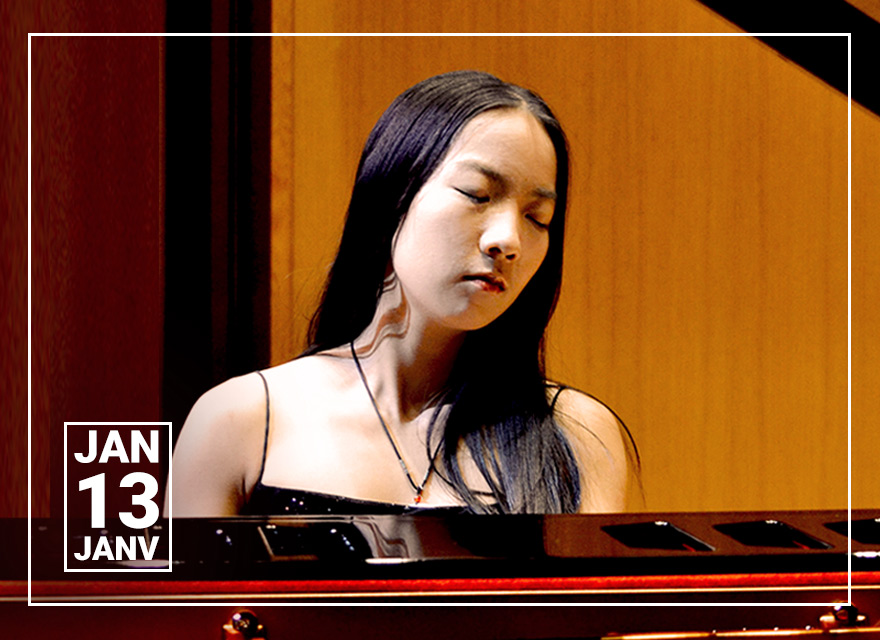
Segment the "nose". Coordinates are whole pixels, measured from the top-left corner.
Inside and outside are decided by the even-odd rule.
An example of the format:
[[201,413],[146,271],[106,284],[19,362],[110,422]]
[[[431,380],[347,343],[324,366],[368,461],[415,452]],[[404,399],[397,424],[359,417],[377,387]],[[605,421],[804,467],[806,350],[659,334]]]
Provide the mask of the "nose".
[[521,254],[520,222],[518,213],[512,207],[507,209],[495,212],[488,217],[480,238],[480,248],[483,253],[494,259],[502,258],[509,261],[517,259]]

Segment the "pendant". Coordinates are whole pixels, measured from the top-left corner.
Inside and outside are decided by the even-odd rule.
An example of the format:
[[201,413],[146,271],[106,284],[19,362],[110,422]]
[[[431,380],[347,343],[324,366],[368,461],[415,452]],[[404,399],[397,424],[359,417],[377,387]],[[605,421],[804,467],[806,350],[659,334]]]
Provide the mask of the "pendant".
[[421,492],[414,497],[414,502],[415,504],[419,504],[421,501],[422,497],[421,496]]

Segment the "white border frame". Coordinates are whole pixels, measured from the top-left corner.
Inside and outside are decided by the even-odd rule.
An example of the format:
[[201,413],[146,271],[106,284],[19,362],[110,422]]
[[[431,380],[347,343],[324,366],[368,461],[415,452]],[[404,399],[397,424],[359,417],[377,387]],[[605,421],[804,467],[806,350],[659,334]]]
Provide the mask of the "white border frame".
[[[33,602],[32,595],[31,554],[32,516],[32,385],[32,376],[31,255],[31,179],[32,158],[31,143],[31,73],[31,37],[81,37],[85,36],[118,37],[296,37],[577,37],[744,37],[783,36],[789,37],[812,36],[847,37],[848,62],[847,103],[847,245],[848,286],[847,303],[847,398],[847,517],[848,521],[847,572],[847,603],[795,603],[789,602],[767,603],[698,603],[522,603],[529,606],[762,606],[790,606],[825,607],[852,603],[852,420],[851,404],[852,384],[852,312],[852,211],[852,33],[802,33],[742,32],[720,33],[711,32],[695,33],[518,33],[514,32],[486,33],[408,33],[404,32],[382,33],[315,33],[134,33],[62,33],[28,32],[28,322],[28,552],[27,601],[29,606],[197,606],[338,606],[332,603],[219,602],[215,603],[105,602]],[[349,606],[400,606],[400,603],[355,603]],[[512,606],[503,604],[454,602],[455,605]],[[419,606],[446,606],[441,603],[413,603]],[[171,515],[169,506],[169,557]]]

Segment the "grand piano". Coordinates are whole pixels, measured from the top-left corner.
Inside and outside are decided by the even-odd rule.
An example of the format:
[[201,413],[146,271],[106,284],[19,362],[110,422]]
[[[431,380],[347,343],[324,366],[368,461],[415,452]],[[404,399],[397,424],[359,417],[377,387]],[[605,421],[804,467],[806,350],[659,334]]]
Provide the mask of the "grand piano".
[[[250,637],[328,637],[327,630],[346,621],[373,634],[405,634],[395,621],[414,614],[392,606],[380,620],[363,609],[300,609],[277,604],[454,604],[454,608],[432,607],[421,612],[435,622],[417,633],[422,637],[594,637],[648,634],[650,638],[856,634],[861,638],[880,639],[880,546],[880,511],[843,511],[514,516],[474,516],[460,515],[260,517],[161,521],[144,534],[164,537],[173,525],[171,550],[150,561],[104,561],[102,568],[127,570],[83,574],[64,572],[62,526],[51,520],[32,521],[30,583],[26,554],[5,560],[0,585],[4,608],[30,601],[34,612],[46,605],[62,627],[80,629],[99,612],[106,629],[123,625],[127,640],[164,623],[185,638]],[[589,608],[561,608],[556,615],[536,614],[534,607],[472,608],[465,604],[586,604]],[[67,535],[70,542],[89,532],[71,523]],[[21,532],[24,521],[6,522]],[[168,607],[182,604],[212,607]],[[158,618],[154,606],[164,606]]]

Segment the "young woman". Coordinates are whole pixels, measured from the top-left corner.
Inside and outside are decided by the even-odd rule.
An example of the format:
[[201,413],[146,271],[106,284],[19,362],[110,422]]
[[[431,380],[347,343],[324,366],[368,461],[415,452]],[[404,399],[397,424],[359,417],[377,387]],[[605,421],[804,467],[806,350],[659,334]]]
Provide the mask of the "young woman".
[[482,72],[464,71],[435,76],[408,89],[394,101],[373,129],[363,151],[338,253],[310,329],[310,346],[299,358],[274,368],[232,379],[207,392],[193,407],[177,443],[173,462],[174,516],[218,516],[238,514],[399,513],[446,507],[482,514],[623,511],[632,449],[630,437],[611,411],[590,396],[545,379],[542,339],[559,294],[569,169],[567,143],[557,119],[538,95]]

